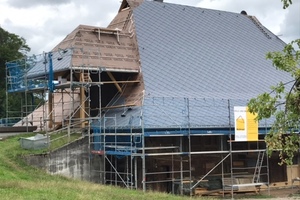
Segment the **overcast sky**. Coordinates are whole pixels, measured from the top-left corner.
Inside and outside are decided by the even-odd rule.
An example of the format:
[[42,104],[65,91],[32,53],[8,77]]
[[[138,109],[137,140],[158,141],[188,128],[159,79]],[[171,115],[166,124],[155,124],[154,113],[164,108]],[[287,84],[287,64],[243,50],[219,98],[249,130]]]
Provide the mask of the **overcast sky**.
[[[116,14],[121,3],[121,0],[0,0],[0,26],[9,32],[14,33],[26,39],[27,43],[31,48],[30,54],[38,54],[49,51],[80,24],[99,26],[106,27]],[[191,6],[221,10],[239,13],[244,9],[250,15],[256,16],[262,24],[286,42],[290,42],[292,40],[300,37],[300,0],[294,0],[293,5],[286,10],[282,10],[282,4],[280,0],[164,0],[164,2],[187,5]]]

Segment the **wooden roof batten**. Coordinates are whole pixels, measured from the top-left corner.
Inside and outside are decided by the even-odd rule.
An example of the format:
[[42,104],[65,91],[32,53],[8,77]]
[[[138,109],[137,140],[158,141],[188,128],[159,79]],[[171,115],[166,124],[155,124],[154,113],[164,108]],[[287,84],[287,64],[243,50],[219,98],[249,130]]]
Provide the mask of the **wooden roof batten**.
[[138,49],[134,41],[132,41],[136,38],[131,37],[132,34],[119,28],[104,28],[100,27],[83,25],[79,25],[76,29],[59,44],[52,51],[63,49],[72,48],[73,50],[71,64],[71,68],[75,70],[86,70],[127,73],[139,73],[140,71],[137,54]]
[[[115,29],[103,28],[99,28],[97,29],[93,29],[95,30],[93,31],[98,33],[98,38],[100,42],[101,40],[101,34],[109,34],[116,35],[117,42],[120,46],[120,35],[121,30],[117,28]],[[124,36],[130,36],[123,33],[121,34]]]
[[129,73],[139,73],[140,71],[141,70],[134,69],[130,69],[116,68],[112,68],[100,66],[96,67],[98,66],[87,66],[83,65],[81,66],[72,66],[72,69],[75,70],[84,70],[91,71],[112,72]]
[[[76,71],[82,73],[87,73],[91,72],[96,73],[106,73],[110,80],[96,82],[81,77],[81,83],[79,79],[69,85],[74,83],[79,86],[88,82],[90,86],[98,84],[101,85],[111,85],[116,88],[119,95],[124,96],[125,100],[124,105],[111,105],[109,109],[116,109],[120,107],[128,107],[140,105],[140,101],[137,101],[136,96],[139,96],[144,87],[141,72],[141,65],[139,56],[138,47],[132,12],[134,8],[141,4],[145,0],[124,0],[120,7],[120,11],[108,26],[109,27],[100,27],[88,25],[79,25],[56,46],[53,51],[68,49],[72,49],[72,53],[70,56],[70,64],[64,68],[66,72],[69,70]],[[134,74],[138,76],[130,80],[125,78]],[[124,74],[120,79],[119,74]]]
[[80,25],[74,30],[62,41],[53,50],[72,48],[73,50],[71,61],[71,65],[69,68],[76,70],[87,70],[124,73],[140,73],[140,63],[138,47],[133,26],[134,21],[132,19],[132,10],[143,2],[145,0],[123,0],[120,6],[119,12],[109,25],[106,27],[101,27],[86,25]]

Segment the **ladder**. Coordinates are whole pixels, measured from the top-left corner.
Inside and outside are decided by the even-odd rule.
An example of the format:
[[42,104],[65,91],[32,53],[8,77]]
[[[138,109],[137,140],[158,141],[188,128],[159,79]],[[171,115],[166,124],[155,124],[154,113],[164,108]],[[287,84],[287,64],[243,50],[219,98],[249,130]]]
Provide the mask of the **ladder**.
[[84,82],[92,82],[92,80],[90,76],[90,73],[88,72],[82,72],[81,75],[80,79],[82,79],[79,81]]
[[261,169],[263,162],[264,157],[265,155],[265,151],[259,151],[258,154],[257,160],[255,168],[253,177],[253,181],[251,182],[255,183],[258,183],[260,180],[260,175]]

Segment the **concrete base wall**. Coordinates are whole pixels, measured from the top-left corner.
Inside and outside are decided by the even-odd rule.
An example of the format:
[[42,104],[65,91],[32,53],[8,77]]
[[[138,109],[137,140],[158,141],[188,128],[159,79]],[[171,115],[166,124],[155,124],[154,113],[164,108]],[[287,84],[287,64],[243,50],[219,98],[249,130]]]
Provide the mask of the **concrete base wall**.
[[84,138],[86,139],[79,140],[60,149],[52,152],[48,154],[32,155],[24,157],[26,163],[44,170],[51,174],[57,174],[65,176],[71,178],[90,181],[100,183],[102,178],[100,172],[101,166],[100,157],[96,155],[90,157],[88,145],[88,138]]
[[[115,174],[115,168],[121,175],[126,182],[128,178],[124,172],[132,170],[134,172],[134,166],[131,166],[130,159],[124,158],[119,159],[113,156],[107,156],[106,161],[106,177],[104,177],[103,169],[104,157],[99,155],[89,153],[90,151],[88,142],[88,138],[84,138],[48,154],[27,156],[25,158],[26,162],[29,164],[45,170],[51,174],[57,174],[72,178],[77,179],[100,183],[112,184],[123,185],[120,178]],[[146,172],[153,175],[147,175],[147,190],[152,190],[176,193],[175,191],[178,184],[173,180],[178,180],[182,177],[186,180],[190,178],[188,156],[151,156],[146,158]],[[197,181],[210,170],[222,159],[221,155],[191,155],[191,177],[193,181]],[[269,159],[269,165],[270,183],[284,182],[291,183],[293,179],[300,176],[299,169],[297,165],[288,168],[285,166],[279,166],[276,158],[279,157],[275,155]],[[240,153],[232,158],[234,167],[253,167],[256,163],[257,155],[253,155],[248,153]],[[211,174],[210,180],[221,179],[221,173],[230,175],[230,158],[224,161],[223,171],[221,165],[216,168]],[[142,161],[140,157],[135,157],[137,160],[137,178],[136,182],[138,188],[142,188]],[[154,146],[165,146],[172,145],[167,139],[153,140],[149,143],[149,139],[145,141]],[[245,173],[253,174],[253,169],[243,171]],[[107,161],[108,159],[116,167],[112,168]],[[201,146],[196,148],[195,145],[193,147],[202,152]],[[267,173],[265,167],[261,173]],[[267,181],[265,174],[262,181]],[[133,183],[135,183],[134,177],[128,177],[132,178]],[[186,172],[181,174],[181,169]],[[209,148],[217,147],[217,144]],[[298,180],[294,184],[300,184]],[[177,141],[170,141],[175,144]],[[159,150],[153,150],[154,153]],[[218,149],[209,149],[212,150],[220,150]],[[180,163],[182,159],[182,167]],[[220,141],[215,143],[220,144]],[[164,181],[159,183],[157,181]],[[183,146],[186,146],[184,142]]]

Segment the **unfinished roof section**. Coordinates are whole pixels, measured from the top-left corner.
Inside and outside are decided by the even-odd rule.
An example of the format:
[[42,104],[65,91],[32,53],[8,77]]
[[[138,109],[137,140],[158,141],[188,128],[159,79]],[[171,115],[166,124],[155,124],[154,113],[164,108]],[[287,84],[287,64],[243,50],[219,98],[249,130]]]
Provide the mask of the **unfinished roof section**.
[[131,36],[134,36],[134,22],[132,17],[132,13],[133,9],[137,7],[142,3],[143,3],[143,0],[123,0],[118,13],[108,26],[108,28],[115,29],[120,29],[131,34]]
[[143,1],[144,3],[144,0],[123,0],[119,9],[119,13],[120,12],[129,8],[134,9],[134,8],[139,6]]
[[137,56],[138,54],[137,46],[131,33],[126,32],[119,29],[103,28],[92,26],[83,25],[79,25],[78,27],[53,49],[53,51],[57,51],[61,49],[66,49],[71,48],[73,51],[71,64],[74,69],[78,68],[83,69],[93,69],[97,70],[101,68],[101,70],[106,71],[129,72],[139,72],[139,65]]

